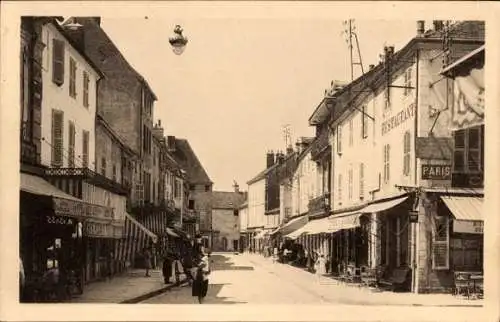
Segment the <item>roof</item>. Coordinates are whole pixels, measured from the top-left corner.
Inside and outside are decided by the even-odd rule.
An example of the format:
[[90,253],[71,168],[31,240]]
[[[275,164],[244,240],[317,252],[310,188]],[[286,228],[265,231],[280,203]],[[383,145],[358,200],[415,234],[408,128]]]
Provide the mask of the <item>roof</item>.
[[94,62],[86,53],[75,41],[64,29],[59,23],[57,18],[53,18],[49,21],[68,42],[86,61],[94,70],[100,77],[100,78],[104,78],[105,76],[103,72],[100,69]]
[[192,148],[188,141],[184,139],[175,138],[175,149],[172,153],[174,160],[180,165],[187,175],[187,179],[190,184],[213,184],[208,175]]
[[[289,154],[285,155],[285,158],[281,164],[277,162],[276,162],[270,167],[266,169],[265,169],[259,173],[247,182],[249,185],[256,182],[264,179],[267,175],[273,171],[278,169],[279,166],[284,166],[282,167],[288,166],[295,167],[297,163],[295,159],[298,157],[298,154],[295,150],[294,152]],[[295,162],[294,165],[290,163]]]
[[[450,77],[460,76],[465,73],[468,74],[470,69],[477,65],[481,65],[484,64],[485,45],[484,45],[476,49],[463,56],[459,59],[453,63],[445,67],[440,73],[444,75]],[[462,69],[466,69],[463,72]]]
[[230,192],[216,191],[212,191],[212,209],[232,209],[239,208],[245,201],[245,195],[240,192]]
[[[336,92],[334,96],[330,97],[326,96],[322,100],[309,119],[311,120],[317,116],[318,118],[313,124],[321,124],[333,116],[333,120],[339,118],[343,115],[345,111],[350,110],[349,103],[354,101],[364,95],[371,95],[370,91],[361,91],[362,88],[370,88],[374,90],[384,85],[385,81],[383,74],[386,68],[385,62],[380,62],[379,64]],[[464,42],[484,43],[484,21],[465,21],[456,23],[450,27],[450,35],[453,40],[453,43]],[[401,69],[396,67],[409,64],[405,59],[401,59],[414,51],[418,44],[423,43],[442,43],[443,31],[428,31],[422,36],[418,36],[413,38],[401,49],[393,54],[391,70],[394,73]],[[341,108],[334,108],[337,106]]]
[[138,153],[128,146],[124,141],[111,127],[105,120],[102,116],[97,113],[96,114],[96,118],[97,124],[99,124],[103,126],[103,127],[111,136],[114,139],[118,142],[122,149],[133,155],[138,155]]
[[140,81],[145,85],[153,96],[154,100],[158,100],[158,99],[151,87],[145,79],[140,73],[136,71],[122,54],[121,52],[115,44],[100,25],[100,23],[95,22],[95,17],[70,17],[63,25],[73,21],[83,25],[84,32],[86,32],[89,28],[93,27],[97,27],[100,31],[101,36],[103,36],[114,48],[117,52],[118,56],[123,60],[138,79]]

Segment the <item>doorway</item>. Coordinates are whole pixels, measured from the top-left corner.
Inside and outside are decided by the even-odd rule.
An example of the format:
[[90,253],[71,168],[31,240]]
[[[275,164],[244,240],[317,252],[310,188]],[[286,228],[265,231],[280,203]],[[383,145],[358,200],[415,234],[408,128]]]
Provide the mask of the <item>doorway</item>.
[[239,251],[239,241],[237,240],[233,240],[233,251]]

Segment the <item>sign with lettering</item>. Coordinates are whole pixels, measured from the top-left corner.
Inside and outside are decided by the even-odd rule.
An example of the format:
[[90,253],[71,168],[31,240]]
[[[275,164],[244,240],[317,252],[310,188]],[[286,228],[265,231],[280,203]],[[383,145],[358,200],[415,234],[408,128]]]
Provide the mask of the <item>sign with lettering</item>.
[[457,233],[462,233],[479,234],[483,234],[484,230],[484,222],[482,221],[472,221],[458,220],[454,220],[453,225],[453,231]]
[[417,223],[418,221],[418,211],[409,211],[409,219],[410,223]]
[[70,226],[74,225],[77,221],[75,219],[68,217],[61,216],[47,215],[46,218],[46,223],[49,224],[59,225]]
[[422,165],[421,178],[424,180],[451,180],[451,178],[452,166],[448,164],[446,165]]
[[114,227],[111,225],[106,223],[92,222],[89,221],[85,223],[85,235],[89,237],[97,237],[112,238],[115,236]]
[[391,117],[382,123],[381,127],[381,131],[382,135],[384,135],[392,130],[402,124],[409,119],[413,118],[415,113],[415,105],[413,102],[412,104],[395,115]]

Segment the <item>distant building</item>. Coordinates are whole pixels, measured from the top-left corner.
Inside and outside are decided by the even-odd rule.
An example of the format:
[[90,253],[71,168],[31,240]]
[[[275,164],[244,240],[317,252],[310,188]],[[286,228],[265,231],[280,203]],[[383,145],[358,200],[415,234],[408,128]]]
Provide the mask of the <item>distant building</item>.
[[237,190],[233,192],[211,191],[213,192],[199,192],[198,199],[202,205],[211,207],[204,210],[211,219],[212,236],[208,242],[208,247],[213,251],[240,251],[240,208],[246,199],[246,194]]

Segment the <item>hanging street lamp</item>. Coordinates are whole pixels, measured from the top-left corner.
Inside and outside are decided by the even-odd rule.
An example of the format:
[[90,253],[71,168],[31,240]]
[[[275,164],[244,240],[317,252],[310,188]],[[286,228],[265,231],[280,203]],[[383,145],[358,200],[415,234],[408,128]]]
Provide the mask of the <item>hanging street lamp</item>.
[[183,35],[182,34],[183,30],[181,26],[180,25],[176,25],[174,29],[174,36],[173,36],[169,38],[169,42],[172,47],[173,51],[176,55],[181,55],[183,52],[188,42],[188,38]]

